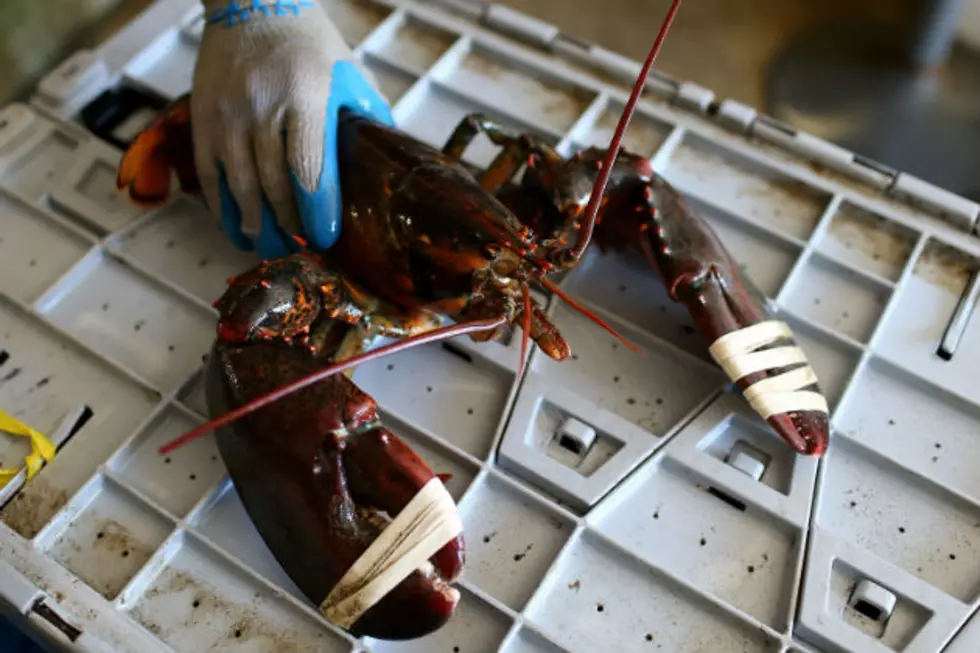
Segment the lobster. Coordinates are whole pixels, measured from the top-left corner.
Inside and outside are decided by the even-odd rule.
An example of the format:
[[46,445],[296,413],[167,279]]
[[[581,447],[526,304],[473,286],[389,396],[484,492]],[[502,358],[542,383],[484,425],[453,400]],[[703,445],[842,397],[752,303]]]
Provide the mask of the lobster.
[[[567,162],[526,135],[508,136],[485,121],[468,118],[441,151],[349,111],[341,114],[337,133],[343,208],[342,236],[328,252],[315,252],[297,237],[298,254],[264,263],[236,279],[215,306],[219,309],[218,338],[207,361],[208,404],[212,419],[162,448],[162,454],[213,429],[242,502],[270,549],[307,596],[353,633],[394,639],[420,636],[446,623],[459,597],[448,588],[465,558],[463,541],[449,514],[438,538],[427,540],[429,557],[408,569],[401,554],[386,559],[401,571],[385,575],[385,592],[375,589],[369,606],[354,599],[352,614],[338,615],[336,606],[359,596],[356,584],[343,582],[364,562],[364,556],[392,530],[382,513],[397,522],[425,489],[442,485],[424,463],[380,424],[374,403],[344,373],[359,364],[412,347],[466,334],[477,340],[493,339],[514,323],[522,327],[521,365],[523,369],[529,338],[556,361],[570,356],[568,344],[527,292],[530,282],[540,283],[618,337],[611,328],[556,287],[545,275],[572,269],[587,249],[599,215],[612,216],[612,206],[625,207],[633,185],[623,166],[636,163],[634,155],[619,156],[619,146],[650,69],[680,3],[674,0],[630,97],[610,147],[587,161],[590,175],[575,174],[582,157]],[[137,137],[120,164],[117,183],[137,205],[156,205],[167,198],[172,170],[186,193],[198,192],[189,124],[189,97],[183,97]],[[507,144],[497,160],[478,178],[460,162],[461,149],[478,129]],[[500,191],[524,151],[536,162],[516,190]],[[367,343],[376,335],[398,337],[395,343],[367,351]],[[682,224],[666,241],[688,237]],[[643,179],[648,164],[629,169]],[[307,577],[318,563],[322,568],[313,579]],[[613,194],[602,198],[611,178]],[[350,595],[335,596],[340,586]]]

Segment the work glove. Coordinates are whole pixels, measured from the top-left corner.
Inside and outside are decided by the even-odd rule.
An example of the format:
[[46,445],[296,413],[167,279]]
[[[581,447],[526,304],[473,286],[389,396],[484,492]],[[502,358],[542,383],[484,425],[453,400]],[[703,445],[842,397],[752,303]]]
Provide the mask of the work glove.
[[354,60],[352,52],[318,1],[310,0],[203,0],[206,22],[193,79],[191,112],[196,167],[210,211],[220,215],[223,229],[241,250],[257,250],[264,259],[277,258],[297,250],[296,235],[321,251],[333,246],[341,232],[341,200],[337,167],[337,122],[340,109],[345,107],[392,126],[393,121],[387,101],[377,89],[375,79]]

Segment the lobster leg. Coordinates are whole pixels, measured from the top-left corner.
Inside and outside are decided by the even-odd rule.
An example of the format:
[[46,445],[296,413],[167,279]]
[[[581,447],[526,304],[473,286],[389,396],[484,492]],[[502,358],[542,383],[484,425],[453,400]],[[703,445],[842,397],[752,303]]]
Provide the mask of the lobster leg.
[[535,154],[543,158],[548,165],[557,165],[563,160],[553,148],[538,137],[524,133],[516,134],[482,114],[474,113],[466,116],[453,132],[443,149],[443,153],[457,159],[461,159],[463,153],[479,133],[485,134],[492,143],[503,148],[481,177],[480,182],[482,187],[489,192],[495,193],[514,176],[523,164],[527,163],[529,155]]

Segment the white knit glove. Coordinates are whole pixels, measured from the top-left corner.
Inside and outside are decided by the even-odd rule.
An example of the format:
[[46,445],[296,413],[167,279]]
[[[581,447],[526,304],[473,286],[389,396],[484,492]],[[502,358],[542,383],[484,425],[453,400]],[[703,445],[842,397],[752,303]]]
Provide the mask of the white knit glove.
[[214,214],[220,213],[225,231],[241,249],[258,249],[263,258],[276,258],[296,249],[291,235],[300,235],[316,248],[327,249],[337,240],[341,224],[336,154],[336,120],[342,106],[354,109],[386,124],[393,124],[387,101],[380,95],[373,77],[355,62],[350,49],[319,3],[309,0],[203,0],[206,23],[194,75],[191,107],[196,166],[206,200]]

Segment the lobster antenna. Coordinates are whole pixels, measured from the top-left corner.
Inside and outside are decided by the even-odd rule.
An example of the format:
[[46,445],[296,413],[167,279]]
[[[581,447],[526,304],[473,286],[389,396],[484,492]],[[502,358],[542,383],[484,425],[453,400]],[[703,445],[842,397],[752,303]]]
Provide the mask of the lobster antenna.
[[641,349],[632,343],[604,321],[597,315],[574,300],[562,291],[558,286],[548,279],[544,278],[540,281],[545,287],[586,317],[608,332],[632,351],[641,354],[646,353]]
[[159,449],[159,454],[165,454],[190,441],[237,420],[286,396],[360,364],[422,345],[437,342],[461,335],[495,329],[507,323],[507,316],[502,316],[443,327],[390,344],[352,357],[344,361],[337,362],[250,401],[218,418],[207,422],[187,432]]
[[610,177],[614,161],[619,152],[626,129],[631,119],[640,96],[645,86],[650,71],[680,5],[681,0],[673,0],[672,4],[638,77],[609,146],[607,153],[587,206],[585,216],[575,245],[565,256],[576,262],[581,258],[590,243],[600,204]]

